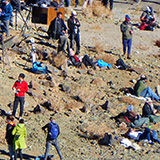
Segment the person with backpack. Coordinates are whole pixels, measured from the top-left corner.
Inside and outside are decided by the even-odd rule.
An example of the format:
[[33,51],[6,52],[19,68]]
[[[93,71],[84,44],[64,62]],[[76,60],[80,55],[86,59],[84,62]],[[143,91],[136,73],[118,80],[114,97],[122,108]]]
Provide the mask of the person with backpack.
[[12,132],[15,126],[15,123],[12,121],[14,121],[14,117],[10,115],[8,115],[6,119],[7,123],[6,130],[6,136],[5,136],[8,146],[9,153],[10,159],[11,160],[13,160],[14,152],[13,147],[13,143],[14,135],[13,137]]
[[60,130],[58,124],[56,124],[56,123],[53,118],[54,117],[50,117],[50,123],[46,124],[43,128],[42,126],[42,131],[43,129],[46,134],[46,128],[48,132],[46,142],[46,149],[45,153],[44,160],[47,160],[48,155],[50,146],[51,144],[54,145],[54,146],[56,149],[58,153],[61,160],[63,160],[63,158],[59,148],[57,139],[60,133]]
[[127,46],[128,48],[128,50],[127,59],[131,59],[130,55],[131,53],[132,40],[133,28],[131,22],[130,23],[131,18],[127,15],[125,17],[125,21],[121,24],[120,28],[122,33],[123,50],[123,54],[125,57]]
[[19,124],[15,126],[12,132],[12,135],[14,135],[13,146],[15,152],[14,157],[15,155],[14,160],[17,160],[17,152],[19,151],[20,160],[21,160],[23,159],[22,154],[22,149],[26,148],[27,147],[25,141],[25,137],[27,137],[27,132],[26,128],[24,124],[24,119],[20,119],[19,122]]

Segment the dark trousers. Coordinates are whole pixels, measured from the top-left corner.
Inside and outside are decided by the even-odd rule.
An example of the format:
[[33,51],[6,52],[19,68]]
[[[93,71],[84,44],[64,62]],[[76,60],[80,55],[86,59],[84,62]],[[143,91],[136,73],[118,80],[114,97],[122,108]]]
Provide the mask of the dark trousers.
[[132,38],[128,40],[127,39],[123,39],[123,52],[125,55],[127,47],[128,47],[128,55],[130,55],[131,51],[132,42]]
[[22,160],[22,149],[20,149],[17,150],[15,151],[14,160],[17,160],[17,154],[18,150],[19,150],[19,152],[20,160]]
[[86,67],[89,66],[93,67],[94,65],[92,61],[88,56],[89,55],[85,55],[82,60],[82,61]]
[[4,27],[4,32],[6,32],[6,36],[9,37],[9,21],[11,20],[2,20],[3,24],[4,24],[3,29]]
[[73,48],[74,44],[74,39],[76,43],[76,54],[79,54],[80,50],[80,33],[78,32],[79,33],[75,34],[74,33],[70,35],[70,48],[74,49]]
[[78,6],[79,2],[79,0],[74,1],[76,2],[76,6]]
[[13,109],[13,116],[17,115],[16,114],[16,111],[18,107],[19,101],[20,103],[20,116],[22,117],[23,116],[23,112],[24,108],[25,97],[15,97]]
[[113,0],[104,0],[102,1],[105,7],[106,5],[106,8],[109,4],[109,9],[112,10],[113,8]]
[[47,160],[48,155],[50,146],[51,144],[54,145],[54,146],[56,149],[58,153],[61,160],[63,160],[63,158],[60,151],[58,144],[57,139],[53,139],[55,140],[50,140],[46,142],[46,148],[44,160]]

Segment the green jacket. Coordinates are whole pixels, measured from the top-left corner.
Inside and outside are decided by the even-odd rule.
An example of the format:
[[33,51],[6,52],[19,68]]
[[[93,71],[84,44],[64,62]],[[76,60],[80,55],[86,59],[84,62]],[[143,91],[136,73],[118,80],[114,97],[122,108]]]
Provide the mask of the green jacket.
[[144,84],[143,80],[138,80],[134,87],[134,89],[135,95],[139,97],[141,92],[146,88],[145,84]]
[[[25,137],[27,137],[27,133],[26,128],[24,125],[25,124],[20,124],[16,125],[12,132],[12,135],[14,135],[13,146],[14,150],[21,149],[22,149],[26,148]],[[19,134],[19,138],[15,138],[18,136]]]
[[[125,21],[121,24],[120,28],[122,33],[122,38],[128,40],[132,38],[131,30],[132,32],[133,30],[132,24]],[[128,27],[128,25],[131,25],[131,27]]]

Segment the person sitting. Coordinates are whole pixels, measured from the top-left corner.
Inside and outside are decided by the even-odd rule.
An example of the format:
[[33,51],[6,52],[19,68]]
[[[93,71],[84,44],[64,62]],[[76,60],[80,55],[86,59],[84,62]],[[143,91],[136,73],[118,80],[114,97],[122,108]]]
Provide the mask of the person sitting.
[[58,43],[58,49],[57,53],[58,53],[61,51],[67,52],[65,51],[68,46],[68,52],[69,50],[69,46],[68,37],[64,34],[68,33],[67,27],[66,26],[62,18],[62,14],[63,13],[59,12],[58,11],[57,16],[51,23],[47,32],[49,37],[49,38],[53,38],[54,39],[59,40]]
[[148,117],[152,123],[153,122],[155,124],[159,122],[160,122],[160,116],[158,116],[154,115],[158,112],[156,108],[155,110],[154,107],[152,103],[152,101],[149,97],[146,103],[145,103],[142,109],[142,116],[144,117]]
[[144,75],[141,75],[140,79],[138,80],[134,87],[134,91],[135,95],[139,97],[150,98],[153,100],[154,98],[157,102],[160,101],[160,97],[155,94],[150,87],[146,87],[145,83],[147,79],[148,78]]
[[132,139],[137,140],[135,141],[139,141],[147,139],[149,143],[149,144],[154,145],[154,144],[151,140],[150,129],[148,128],[144,128],[146,129],[142,132],[143,131],[136,131],[133,129],[131,127],[125,135]]
[[148,6],[147,5],[146,9],[142,14],[140,18],[141,22],[142,22],[140,28],[141,30],[145,30],[143,29],[148,30],[152,30],[153,31],[155,26],[157,26],[156,22],[156,18],[153,12],[152,7]]
[[82,56],[78,58],[75,54],[74,50],[72,49],[70,49],[70,54],[69,54],[71,62],[74,64],[72,65],[79,66],[83,63],[86,67],[90,66],[94,69],[96,69],[95,65],[94,64],[91,59],[90,59],[88,55]]

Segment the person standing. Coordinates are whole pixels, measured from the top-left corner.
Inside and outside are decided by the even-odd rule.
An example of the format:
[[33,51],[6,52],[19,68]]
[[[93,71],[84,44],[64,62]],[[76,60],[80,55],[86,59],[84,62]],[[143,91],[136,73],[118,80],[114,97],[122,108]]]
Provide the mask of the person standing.
[[131,20],[129,16],[127,14],[125,17],[125,21],[121,24],[120,28],[122,33],[123,50],[123,55],[127,54],[126,53],[126,50],[128,46],[128,50],[127,59],[131,59],[131,55],[130,57],[131,52],[132,40],[133,29],[132,25],[130,21]]
[[10,159],[11,160],[13,160],[14,154],[13,146],[13,142],[14,136],[13,137],[12,132],[15,126],[14,119],[11,115],[8,115],[6,119],[7,123],[6,130],[6,136],[5,136],[8,146],[9,153]]
[[62,18],[62,14],[63,13],[59,12],[58,11],[57,16],[51,23],[47,32],[49,37],[49,38],[53,38],[54,39],[59,40],[58,43],[58,48],[57,52],[59,53],[60,51],[64,51],[64,53],[66,49],[68,46],[68,52],[69,50],[69,46],[68,37],[64,34],[68,33],[67,27],[66,26]]
[[14,157],[15,155],[14,160],[17,160],[17,153],[19,149],[19,153],[20,159],[21,160],[23,159],[22,154],[22,149],[26,148],[25,137],[27,137],[27,132],[26,128],[24,124],[24,119],[20,119],[19,122],[19,124],[15,126],[15,127],[12,132],[12,135],[14,135],[13,146],[15,152]]
[[4,25],[4,30],[6,33],[6,37],[9,37],[9,25],[10,19],[12,15],[12,10],[13,10],[12,6],[9,2],[9,0],[2,0],[2,6],[0,10],[1,14],[0,21],[1,19]]
[[68,20],[68,26],[70,34],[69,39],[70,37],[70,48],[72,48],[73,50],[74,41],[75,39],[76,45],[76,54],[77,56],[80,52],[80,31],[79,26],[80,28],[80,23],[78,19],[76,18],[77,14],[76,11],[72,11],[72,13],[69,19]]
[[52,119],[54,118],[50,117],[50,123],[46,124],[43,128],[42,126],[42,130],[44,130],[46,134],[46,128],[48,132],[48,133],[46,141],[46,149],[45,153],[44,160],[47,160],[48,155],[50,146],[51,144],[54,145],[58,153],[61,160],[63,160],[63,158],[60,151],[57,140],[58,135],[59,137],[60,131],[58,124],[56,124],[56,122]]
[[12,115],[14,116],[16,115],[16,111],[19,103],[20,101],[20,111],[19,120],[23,115],[24,106],[25,98],[25,92],[29,91],[28,90],[28,85],[26,81],[24,81],[25,75],[22,73],[20,73],[18,79],[14,84],[12,88],[14,90],[15,94],[15,98],[14,102],[13,111]]

